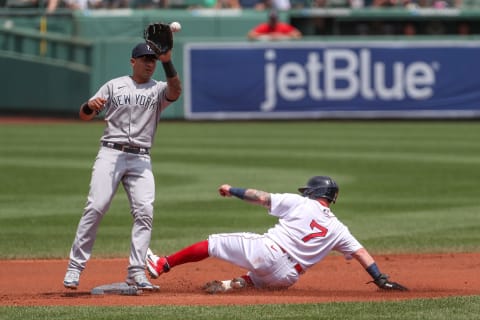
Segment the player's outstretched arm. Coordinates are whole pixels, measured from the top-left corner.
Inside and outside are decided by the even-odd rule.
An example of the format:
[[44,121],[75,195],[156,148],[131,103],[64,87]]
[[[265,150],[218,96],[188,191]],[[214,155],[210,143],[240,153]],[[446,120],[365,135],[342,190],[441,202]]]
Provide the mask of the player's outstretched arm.
[[165,93],[167,100],[171,102],[176,101],[180,97],[182,90],[181,81],[175,68],[171,60],[171,56],[172,52],[171,49],[164,54],[159,55],[158,58],[161,62],[163,68],[165,72],[167,83],[167,88]]
[[238,198],[246,201],[253,204],[260,205],[270,210],[271,204],[271,197],[270,193],[263,191],[254,189],[236,188],[231,186],[227,184],[223,184],[225,185],[220,186],[218,190],[220,195],[225,197],[229,197],[234,196]]
[[398,283],[390,281],[388,275],[381,273],[373,257],[369,254],[367,250],[363,248],[361,248],[351,255],[365,268],[365,270],[369,273],[373,280],[371,282],[375,283],[379,288],[385,290],[407,291],[409,289]]
[[178,100],[181,94],[182,90],[181,81],[177,74],[173,77],[167,77],[167,88],[165,94],[167,99],[172,102]]

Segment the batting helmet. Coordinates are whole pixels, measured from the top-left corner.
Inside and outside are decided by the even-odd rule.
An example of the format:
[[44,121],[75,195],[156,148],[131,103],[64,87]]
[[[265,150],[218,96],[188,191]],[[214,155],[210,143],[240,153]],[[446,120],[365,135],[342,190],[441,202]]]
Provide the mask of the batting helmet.
[[331,202],[335,203],[339,192],[339,188],[335,181],[331,178],[327,176],[314,176],[308,180],[307,185],[303,187],[298,188],[298,191],[304,196],[312,199],[323,198],[327,199]]

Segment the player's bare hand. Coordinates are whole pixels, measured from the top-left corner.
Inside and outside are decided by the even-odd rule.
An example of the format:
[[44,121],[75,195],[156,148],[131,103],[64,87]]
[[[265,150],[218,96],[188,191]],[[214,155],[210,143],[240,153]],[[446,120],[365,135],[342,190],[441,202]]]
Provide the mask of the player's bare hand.
[[231,185],[225,184],[224,184],[220,186],[218,190],[220,195],[224,197],[231,197],[230,191]]
[[97,98],[90,100],[88,103],[89,108],[95,111],[98,111],[102,109],[107,100],[106,99],[101,97],[97,97]]

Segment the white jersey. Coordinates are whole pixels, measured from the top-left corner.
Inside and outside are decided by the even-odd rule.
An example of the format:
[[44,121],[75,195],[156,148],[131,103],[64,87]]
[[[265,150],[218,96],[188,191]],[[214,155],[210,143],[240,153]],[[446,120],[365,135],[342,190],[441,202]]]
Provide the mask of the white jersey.
[[345,225],[339,221],[329,208],[323,206],[317,201],[295,194],[273,194],[272,192],[270,214],[279,218],[278,223],[266,232],[265,236],[271,239],[284,249],[288,254],[305,268],[309,268],[323,259],[330,251],[335,250],[344,254],[347,258],[356,251],[363,247],[353,236]]
[[165,94],[167,83],[151,79],[148,83],[137,84],[130,76],[124,76],[110,80],[104,84],[90,100],[99,97],[108,99],[104,107],[106,126],[101,141],[110,142],[146,148],[151,148],[160,117],[161,111],[167,107],[171,102],[166,99]]

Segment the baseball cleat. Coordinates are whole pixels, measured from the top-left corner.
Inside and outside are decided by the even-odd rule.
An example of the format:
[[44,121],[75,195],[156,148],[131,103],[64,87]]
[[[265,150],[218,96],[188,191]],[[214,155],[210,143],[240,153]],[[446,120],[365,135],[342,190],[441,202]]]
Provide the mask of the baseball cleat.
[[154,254],[151,250],[150,247],[147,251],[146,260],[146,264],[147,270],[151,278],[155,279],[159,277],[162,273],[165,273],[170,271],[170,267],[166,258],[167,257],[159,257]]
[[75,291],[79,285],[80,272],[76,270],[67,270],[63,283],[64,287],[70,289],[74,289]]
[[128,278],[124,281],[130,286],[135,286],[139,289],[145,290],[148,291],[156,291],[160,289],[160,287],[155,285],[152,285],[149,281],[144,273],[134,275],[126,277]]
[[223,281],[215,280],[214,281],[208,282],[203,288],[207,293],[212,294],[221,293],[225,292],[230,289],[228,289],[224,284]]
[[239,277],[240,278],[235,278],[232,280],[227,280],[223,281],[215,280],[207,283],[203,288],[207,293],[211,294],[222,293],[236,289],[242,289],[247,287],[247,283],[244,279]]
[[234,289],[242,289],[247,287],[247,283],[244,278],[238,277],[231,280],[231,287]]

